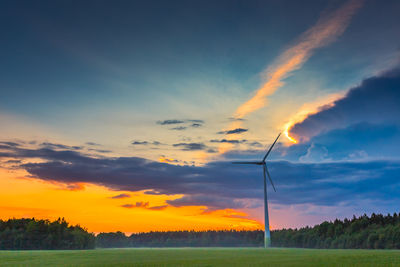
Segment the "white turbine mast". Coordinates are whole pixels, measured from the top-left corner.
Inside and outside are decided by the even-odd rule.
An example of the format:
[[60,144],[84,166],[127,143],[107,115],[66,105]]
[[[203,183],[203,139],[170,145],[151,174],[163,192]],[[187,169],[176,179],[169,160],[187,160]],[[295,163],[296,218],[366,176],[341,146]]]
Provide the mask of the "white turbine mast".
[[263,166],[264,186],[264,209],[265,221],[264,242],[264,247],[266,248],[270,247],[271,241],[270,233],[269,220],[268,210],[267,189],[267,185],[266,176],[268,176],[270,182],[275,192],[276,192],[276,190],[271,177],[269,173],[268,168],[266,162],[266,160],[275,144],[279,138],[281,134],[280,132],[279,134],[267,152],[262,160],[263,161],[235,162],[231,162],[234,164],[246,164],[257,165],[261,165]]

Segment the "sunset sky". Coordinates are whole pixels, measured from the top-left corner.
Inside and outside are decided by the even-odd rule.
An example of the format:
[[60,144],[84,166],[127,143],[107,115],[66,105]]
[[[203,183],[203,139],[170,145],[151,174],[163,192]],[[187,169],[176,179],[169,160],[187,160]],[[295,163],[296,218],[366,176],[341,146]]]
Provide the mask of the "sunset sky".
[[260,160],[279,132],[283,133],[272,153],[268,165],[277,190],[268,190],[271,229],[316,225],[323,221],[363,214],[399,212],[400,194],[400,1],[359,0],[293,1],[40,1],[2,1],[0,11],[0,212],[0,219],[28,217],[54,219],[61,217],[74,224],[80,224],[93,232],[122,231],[127,233],[162,230],[263,229],[263,181],[261,169],[250,166],[236,166],[229,162],[237,160]]

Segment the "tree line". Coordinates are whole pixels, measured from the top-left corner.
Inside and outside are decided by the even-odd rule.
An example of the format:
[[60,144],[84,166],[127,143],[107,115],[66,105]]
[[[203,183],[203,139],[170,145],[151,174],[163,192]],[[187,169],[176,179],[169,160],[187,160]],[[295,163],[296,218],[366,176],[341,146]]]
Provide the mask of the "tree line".
[[365,215],[358,217],[353,216],[350,220],[346,218],[342,221],[337,219],[332,222],[324,222],[313,227],[306,227],[298,229],[285,229],[273,231],[271,234],[272,244],[276,247],[320,248],[341,248],[345,249],[349,248],[360,249],[400,249],[400,216],[394,212],[393,216],[389,214],[385,216],[373,213],[370,217]]
[[253,231],[248,231],[244,230],[240,231],[232,230],[210,230],[206,231],[176,231],[156,232],[138,233],[127,236],[123,232],[101,233],[96,236],[96,246],[104,248],[119,247],[211,247],[254,247],[261,246],[264,239],[263,232],[259,230]]
[[25,218],[21,219],[11,219],[4,221],[0,219],[0,249],[5,250],[41,249],[90,249],[95,248],[95,238],[94,234],[86,232],[88,231],[78,225],[72,226],[67,223],[64,218],[60,218],[54,221],[44,220],[37,220],[33,218]]
[[[159,232],[135,233],[128,236],[121,232],[100,233],[96,236],[78,225],[74,226],[70,225],[63,219],[59,219],[52,222],[48,220],[38,220],[33,219],[10,219],[6,221],[0,220],[0,249],[92,249],[96,247],[103,248],[136,247],[258,247],[263,246],[264,232],[260,230],[251,231],[243,230],[173,231]],[[272,247],[322,248],[349,248],[372,249],[400,249],[400,217],[397,213],[384,215],[374,213],[370,216],[364,215],[350,219],[326,221],[313,227],[305,227],[297,229],[287,229],[275,230],[271,232]]]
[[[342,220],[337,219],[332,222],[324,222],[313,227],[307,227],[296,229],[289,229],[275,230],[271,232],[272,247],[320,248],[388,249],[400,249],[400,216],[396,213],[389,215],[373,214],[369,217],[365,215]],[[98,234],[96,238],[96,246],[105,248],[110,247],[208,247],[220,246],[229,247],[256,247],[263,246],[264,238],[264,232],[260,230],[252,231],[247,231],[224,230],[220,231],[175,231],[159,232],[137,233],[127,236],[123,232],[103,233]]]

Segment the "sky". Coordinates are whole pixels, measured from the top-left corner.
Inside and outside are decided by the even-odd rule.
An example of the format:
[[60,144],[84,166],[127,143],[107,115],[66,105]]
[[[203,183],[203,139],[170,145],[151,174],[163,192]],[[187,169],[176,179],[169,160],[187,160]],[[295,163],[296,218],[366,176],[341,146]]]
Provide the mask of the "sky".
[[64,216],[70,223],[83,225],[93,232],[122,231],[128,233],[164,230],[263,229],[263,179],[261,169],[230,164],[237,160],[260,160],[278,134],[282,133],[267,162],[277,193],[268,185],[268,193],[271,229],[314,225],[325,221],[365,214],[398,212],[400,185],[400,33],[400,2],[371,0],[281,1],[41,1],[2,1],[0,11],[0,59],[0,219],[28,217],[52,219]]

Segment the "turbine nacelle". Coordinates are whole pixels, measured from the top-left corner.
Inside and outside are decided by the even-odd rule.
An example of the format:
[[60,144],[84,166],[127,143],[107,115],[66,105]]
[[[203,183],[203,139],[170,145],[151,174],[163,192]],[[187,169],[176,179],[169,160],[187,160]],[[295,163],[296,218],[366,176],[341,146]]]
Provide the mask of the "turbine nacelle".
[[266,160],[275,144],[279,138],[281,134],[282,133],[280,133],[275,140],[263,158],[262,161],[244,161],[232,162],[233,164],[237,164],[256,165],[262,165],[263,167],[263,172],[264,178],[265,180],[267,175],[268,177],[268,178],[275,192],[276,192],[276,190],[274,184],[270,175],[266,164]]

